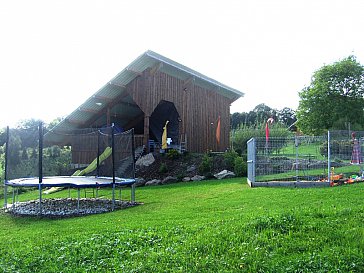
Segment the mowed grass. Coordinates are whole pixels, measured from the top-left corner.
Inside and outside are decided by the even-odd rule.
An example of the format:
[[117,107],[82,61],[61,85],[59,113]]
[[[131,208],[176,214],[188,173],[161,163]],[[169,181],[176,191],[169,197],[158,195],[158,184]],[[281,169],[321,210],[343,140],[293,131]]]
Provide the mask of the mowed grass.
[[[56,220],[40,218],[16,217],[0,213],[0,271],[5,272],[364,272],[364,183],[341,187],[300,189],[288,188],[248,188],[245,179],[238,178],[221,181],[207,181],[151,187],[137,188],[137,201],[144,202],[144,205],[104,214]],[[56,194],[67,196],[67,191]],[[35,199],[38,193],[32,193]]]

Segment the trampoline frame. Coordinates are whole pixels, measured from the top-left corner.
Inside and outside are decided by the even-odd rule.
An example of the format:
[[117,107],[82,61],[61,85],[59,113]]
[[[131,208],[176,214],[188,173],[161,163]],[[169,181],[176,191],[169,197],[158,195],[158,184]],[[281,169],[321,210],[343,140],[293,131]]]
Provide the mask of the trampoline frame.
[[[8,180],[8,157],[9,137],[10,133],[9,126],[7,126],[6,133],[6,137],[4,179],[4,208],[8,208],[8,199],[7,190],[10,185],[13,189],[13,198],[12,207],[17,203],[18,197],[18,188],[15,192],[13,188],[24,187],[38,187],[39,195],[39,214],[42,215],[42,189],[49,187],[60,187],[69,188],[69,197],[70,195],[70,189],[74,188],[78,190],[77,207],[79,211],[80,195],[80,188],[96,188],[97,191],[96,198],[98,198],[98,189],[112,187],[112,210],[115,210],[115,188],[119,187],[120,191],[119,196],[121,202],[121,187],[131,186],[131,202],[135,204],[135,172],[133,172],[133,178],[121,178],[115,176],[115,157],[114,153],[115,149],[114,145],[114,123],[111,127],[111,143],[112,149],[111,153],[112,163],[112,177],[98,176],[98,166],[96,176],[49,176],[43,177],[43,136],[44,138],[43,129],[43,123],[40,122],[38,127],[39,133],[39,164],[38,177],[30,177]],[[135,149],[133,140],[132,145],[132,153],[134,158]],[[132,129],[132,139],[134,139],[134,132]],[[135,170],[135,160],[133,160],[133,167]],[[97,162],[99,157],[98,154],[97,159]],[[98,161],[97,166],[100,165]]]

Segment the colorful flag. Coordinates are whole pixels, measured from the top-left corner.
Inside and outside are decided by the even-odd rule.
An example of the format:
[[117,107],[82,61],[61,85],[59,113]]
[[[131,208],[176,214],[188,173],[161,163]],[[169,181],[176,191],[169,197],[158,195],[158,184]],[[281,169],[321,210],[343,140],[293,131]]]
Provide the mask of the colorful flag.
[[164,127],[163,126],[162,142],[162,149],[166,149],[168,148],[167,139],[167,126],[169,122],[168,120],[167,120]]
[[221,129],[220,120],[220,115],[218,118],[216,132],[216,140],[219,145],[220,142]]

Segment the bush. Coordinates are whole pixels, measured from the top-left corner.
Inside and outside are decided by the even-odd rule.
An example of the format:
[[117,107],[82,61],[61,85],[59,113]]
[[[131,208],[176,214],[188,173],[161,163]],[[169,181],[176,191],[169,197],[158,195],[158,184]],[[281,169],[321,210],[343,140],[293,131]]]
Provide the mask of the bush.
[[231,171],[234,169],[235,164],[235,160],[238,156],[238,154],[234,151],[227,151],[229,152],[225,152],[223,156],[224,156],[224,163],[227,169]]
[[246,176],[247,174],[247,164],[245,160],[241,157],[236,157],[234,161],[234,172],[236,176],[241,177]]
[[167,173],[168,172],[168,168],[166,164],[165,163],[161,163],[160,167],[159,168],[158,172],[162,174],[163,173]]
[[172,159],[170,160],[177,159],[179,156],[179,154],[177,150],[173,149],[172,149],[168,151],[167,154],[167,158]]
[[198,169],[200,174],[207,176],[210,176],[213,164],[213,160],[208,154],[204,154],[204,155]]

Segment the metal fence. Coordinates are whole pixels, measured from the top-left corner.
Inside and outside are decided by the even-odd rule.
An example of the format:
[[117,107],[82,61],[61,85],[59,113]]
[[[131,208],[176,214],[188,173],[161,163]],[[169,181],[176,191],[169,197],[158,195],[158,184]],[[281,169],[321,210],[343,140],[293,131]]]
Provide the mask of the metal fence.
[[247,142],[248,154],[247,158],[248,168],[248,181],[250,185],[254,186],[261,182],[267,183],[268,182],[310,182],[312,183],[327,182],[333,185],[333,183],[349,183],[354,181],[360,181],[364,179],[363,168],[364,132],[331,131],[323,136],[300,136],[280,138],[252,138]]

